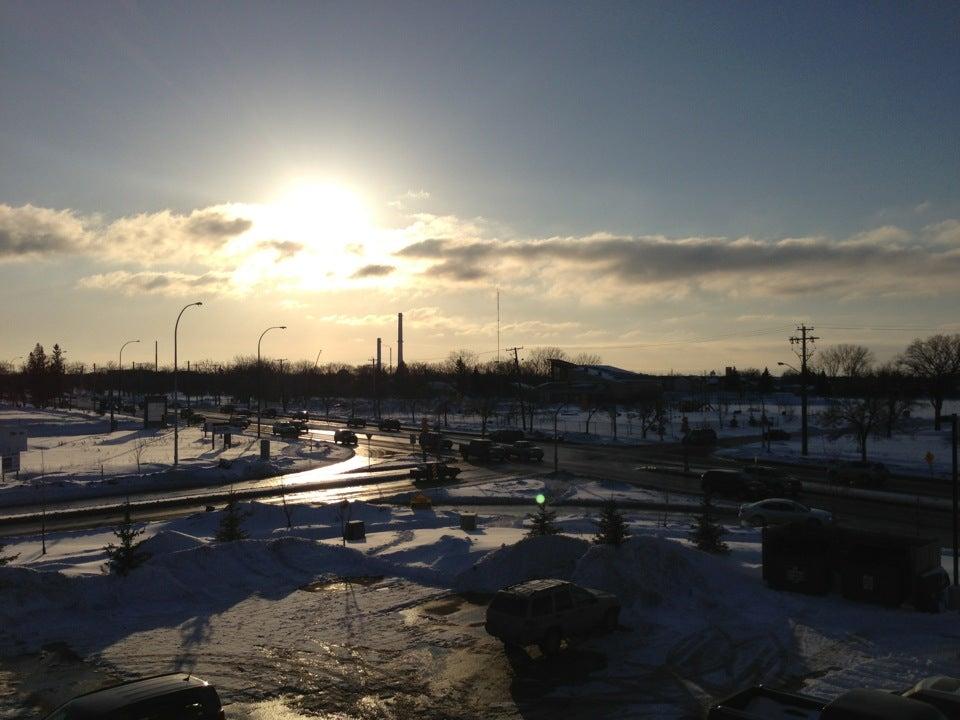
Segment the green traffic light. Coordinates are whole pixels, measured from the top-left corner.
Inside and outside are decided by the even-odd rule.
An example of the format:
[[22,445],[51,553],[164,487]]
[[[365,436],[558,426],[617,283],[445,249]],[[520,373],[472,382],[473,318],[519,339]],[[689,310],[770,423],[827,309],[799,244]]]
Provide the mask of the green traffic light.
[[538,505],[542,505],[546,502],[546,498],[545,495],[541,494],[537,494],[535,498],[535,500]]

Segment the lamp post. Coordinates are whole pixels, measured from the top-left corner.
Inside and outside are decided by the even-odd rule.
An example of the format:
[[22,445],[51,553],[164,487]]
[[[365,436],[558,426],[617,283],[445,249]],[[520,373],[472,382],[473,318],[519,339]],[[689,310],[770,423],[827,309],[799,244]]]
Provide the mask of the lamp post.
[[788,367],[795,372],[799,373],[801,377],[801,455],[805,456],[808,455],[808,443],[807,396],[806,363],[802,363],[802,371],[799,371],[790,364],[778,361],[778,366]]
[[958,413],[953,413],[951,417],[951,443],[952,499],[952,528],[953,562],[953,586],[951,590],[951,607],[956,610],[960,604],[960,582],[958,582],[958,565],[960,561],[958,557],[960,541],[960,534],[958,534],[958,502],[960,502],[960,488],[958,488]]
[[264,330],[261,334],[258,340],[257,353],[257,389],[258,401],[257,424],[257,437],[260,438],[261,434],[262,391],[261,349],[261,343],[264,336],[268,332],[273,329],[286,329],[286,326],[271,326]]
[[179,406],[177,381],[178,379],[178,349],[177,338],[179,322],[184,311],[190,307],[203,305],[201,301],[188,304],[182,308],[178,315],[175,323],[174,340],[174,407],[174,468],[178,466],[179,459],[178,453]]
[[558,407],[554,414],[554,436],[553,440],[554,450],[554,473],[558,472],[558,416],[562,409],[568,404],[566,402]]
[[[126,341],[122,344],[119,351],[118,370],[118,383],[117,402],[122,402],[122,371],[123,367],[122,362],[122,357],[123,349],[128,345],[132,343],[139,343],[140,339]],[[111,431],[116,430],[116,423],[114,417],[115,402],[111,402],[111,416],[110,421]]]

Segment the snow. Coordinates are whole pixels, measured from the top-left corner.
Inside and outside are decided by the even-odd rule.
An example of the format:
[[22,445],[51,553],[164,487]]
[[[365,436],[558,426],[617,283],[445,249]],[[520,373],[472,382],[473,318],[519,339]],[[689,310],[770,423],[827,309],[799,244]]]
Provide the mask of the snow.
[[[959,675],[954,614],[930,615],[852,603],[837,596],[815,597],[772,591],[760,579],[760,534],[753,528],[731,528],[725,535],[731,553],[713,557],[689,545],[686,525],[657,526],[651,515],[627,513],[633,537],[619,548],[595,545],[573,533],[590,531],[593,517],[576,510],[557,518],[564,535],[526,538],[522,512],[500,515],[481,511],[477,531],[460,531],[457,511],[418,511],[356,502],[347,507],[295,505],[290,529],[281,507],[257,502],[241,504],[249,539],[220,545],[212,541],[222,510],[143,525],[151,558],[126,578],[102,574],[103,546],[114,538],[107,530],[50,533],[47,556],[40,556],[37,537],[11,538],[5,552],[21,554],[11,566],[0,569],[0,648],[3,654],[29,652],[59,640],[92,662],[135,676],[184,667],[215,683],[229,704],[228,716],[285,720],[307,713],[327,717],[394,717],[391,704],[398,697],[458,716],[475,716],[489,706],[497,717],[514,717],[510,690],[495,690],[528,667],[507,665],[500,644],[483,635],[483,606],[466,604],[452,592],[490,592],[534,577],[560,577],[615,593],[622,601],[622,631],[577,644],[561,662],[575,663],[596,653],[605,660],[573,681],[556,683],[545,698],[556,707],[588,701],[604,708],[605,716],[688,717],[710,700],[758,682],[788,683],[825,700],[856,686],[904,689],[927,675]],[[345,518],[364,520],[366,540],[344,544],[339,533]]]
[[198,427],[182,427],[179,432],[179,470],[172,470],[173,446],[173,429],[144,429],[140,419],[118,415],[118,430],[109,433],[109,419],[73,410],[46,410],[0,407],[0,427],[22,428],[28,431],[28,451],[21,453],[21,470],[18,476],[7,475],[0,485],[0,504],[6,507],[37,502],[41,488],[48,502],[117,494],[119,490],[146,491],[158,487],[186,487],[206,482],[227,482],[256,477],[269,477],[313,468],[349,458],[353,451],[329,443],[282,440],[268,435],[271,445],[271,460],[259,461],[260,441],[252,434],[234,433],[232,447],[226,450],[218,436],[216,448],[211,448],[210,438]]

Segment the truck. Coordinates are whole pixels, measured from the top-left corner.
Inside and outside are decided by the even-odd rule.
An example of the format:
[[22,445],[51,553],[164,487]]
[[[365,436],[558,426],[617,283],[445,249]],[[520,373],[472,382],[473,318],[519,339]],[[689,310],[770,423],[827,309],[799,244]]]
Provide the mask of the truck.
[[419,443],[422,449],[427,452],[440,452],[451,449],[453,444],[451,440],[442,436],[440,433],[432,431],[425,431],[420,433],[419,438]]

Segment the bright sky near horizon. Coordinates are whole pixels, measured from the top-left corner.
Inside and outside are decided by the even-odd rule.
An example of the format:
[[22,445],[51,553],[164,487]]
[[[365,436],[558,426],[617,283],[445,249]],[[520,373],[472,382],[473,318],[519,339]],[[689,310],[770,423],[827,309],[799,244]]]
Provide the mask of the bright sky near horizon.
[[813,324],[823,343],[860,342],[887,358],[918,336],[960,329],[960,7],[957,3],[445,2],[289,2],[279,3],[5,2],[0,5],[0,291],[5,317],[0,362],[59,341],[73,361],[108,362],[131,337],[144,341],[125,350],[125,361],[150,361],[159,338],[161,362],[171,362],[173,322],[184,303],[203,300],[180,324],[180,359],[226,359],[255,353],[258,336],[270,324],[290,326],[263,339],[266,357],[362,363],[372,355],[378,335],[395,350],[396,312],[404,311],[406,360],[440,360],[454,348],[496,349],[496,288],[501,292],[501,346],[553,345],[599,352],[607,362],[647,371],[763,366],[794,360],[787,339],[798,322]]

